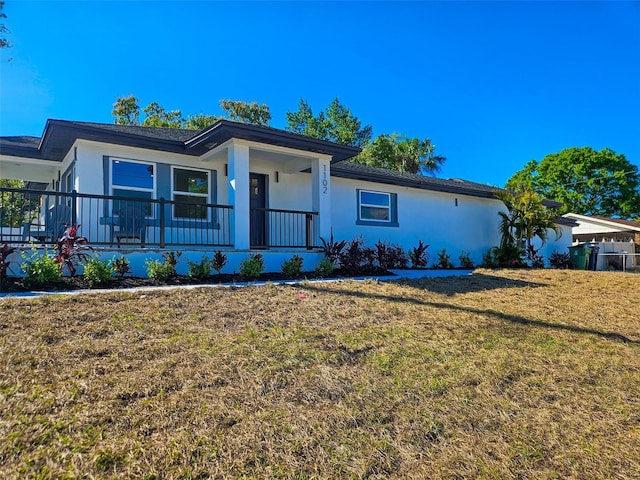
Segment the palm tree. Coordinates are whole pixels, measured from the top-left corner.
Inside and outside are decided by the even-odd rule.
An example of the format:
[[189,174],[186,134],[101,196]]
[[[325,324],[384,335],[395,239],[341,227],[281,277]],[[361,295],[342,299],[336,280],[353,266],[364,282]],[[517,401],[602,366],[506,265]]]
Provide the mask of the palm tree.
[[526,239],[526,252],[532,251],[532,238],[539,237],[543,245],[546,241],[550,230],[554,231],[556,235],[556,241],[562,233],[555,220],[557,214],[543,205],[542,198],[529,188],[525,188],[522,192],[517,193],[505,191],[496,192],[496,197],[503,201],[508,212],[498,212],[501,218],[499,229],[501,236],[501,243],[500,248],[505,255],[509,254],[520,255],[522,250],[518,245],[518,240]]
[[535,237],[539,237],[543,245],[547,241],[549,230],[551,230],[556,234],[556,240],[559,239],[562,233],[556,222],[556,213],[544,206],[542,202],[542,198],[535,193],[532,189],[526,188],[523,192],[517,195],[517,207],[519,211],[519,224],[518,233],[521,238],[525,238],[527,243],[527,249],[531,248],[531,240]]

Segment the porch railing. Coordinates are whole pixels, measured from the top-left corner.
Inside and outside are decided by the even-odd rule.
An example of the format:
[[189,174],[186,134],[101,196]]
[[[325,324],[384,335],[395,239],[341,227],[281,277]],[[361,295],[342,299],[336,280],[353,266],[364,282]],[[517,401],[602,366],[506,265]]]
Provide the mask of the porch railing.
[[[0,243],[27,244],[31,242],[52,244],[62,236],[66,227],[71,224],[80,225],[79,234],[87,238],[90,245],[105,245],[131,248],[140,247],[155,247],[205,246],[232,247],[232,206],[215,204],[200,204],[177,202],[172,200],[59,192],[0,187]],[[314,248],[320,244],[318,216],[317,212],[260,208],[251,208],[250,213],[250,243],[253,248]]]
[[260,208],[250,208],[250,234],[251,246],[257,248],[267,248],[290,247],[311,249],[316,247],[320,244],[317,212]]
[[172,246],[231,246],[231,216],[232,206],[213,204],[193,204],[161,199],[69,193],[9,188],[0,188],[0,241],[14,244],[34,242],[53,243],[64,233],[65,226],[72,224],[80,225],[79,234],[86,237],[90,245],[114,245],[132,247],[158,246],[162,248]]

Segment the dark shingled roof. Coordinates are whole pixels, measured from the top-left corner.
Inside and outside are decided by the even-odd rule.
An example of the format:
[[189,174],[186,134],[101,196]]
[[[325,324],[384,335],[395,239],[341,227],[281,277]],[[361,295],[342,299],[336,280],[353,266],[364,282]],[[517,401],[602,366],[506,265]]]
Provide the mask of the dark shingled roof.
[[443,192],[489,198],[493,198],[497,188],[492,186],[459,179],[445,179],[395,171],[358,164],[346,161],[342,161],[331,166],[331,172],[332,176],[409,187]]
[[185,142],[197,134],[196,130],[168,128],[161,128],[131,125],[125,125],[109,124],[86,122],[69,121],[68,123],[82,127],[96,128],[107,132],[141,136],[163,140],[167,140],[179,142]]
[[3,154],[21,157],[34,158],[41,158],[38,149],[40,138],[31,136],[12,136],[8,137],[0,137],[0,153]]
[[32,137],[0,137],[0,154],[56,161],[61,161],[77,139],[81,139],[156,150],[195,156],[199,156],[233,138],[323,154],[332,156],[334,162],[350,158],[360,152],[359,148],[329,142],[274,128],[224,120],[220,120],[211,126],[201,131],[178,129],[109,124],[49,119],[47,123],[42,138]]

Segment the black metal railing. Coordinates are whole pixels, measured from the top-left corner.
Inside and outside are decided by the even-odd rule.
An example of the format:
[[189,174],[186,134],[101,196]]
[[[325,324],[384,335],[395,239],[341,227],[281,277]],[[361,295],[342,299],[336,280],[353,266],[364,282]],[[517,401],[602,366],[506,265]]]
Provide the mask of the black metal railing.
[[310,249],[319,246],[318,212],[313,212],[277,209],[257,208],[250,208],[250,239],[251,247],[258,248],[277,248],[282,247],[305,248]]
[[[23,244],[32,242],[41,243],[53,243],[59,239],[70,224],[80,225],[79,234],[86,237],[90,245],[106,245],[131,248],[153,246],[161,247],[200,246],[232,247],[232,223],[233,207],[229,205],[189,203],[161,199],[57,192],[0,187],[0,243]],[[320,244],[317,212],[260,208],[251,208],[250,213],[250,243],[253,248],[315,248]]]
[[213,204],[194,204],[162,199],[84,194],[75,192],[67,193],[9,188],[0,188],[0,243],[52,243],[62,236],[66,227],[71,224],[80,225],[79,234],[87,238],[91,245],[113,245],[133,247],[157,246],[162,248],[172,246],[231,246],[231,217],[233,206]]

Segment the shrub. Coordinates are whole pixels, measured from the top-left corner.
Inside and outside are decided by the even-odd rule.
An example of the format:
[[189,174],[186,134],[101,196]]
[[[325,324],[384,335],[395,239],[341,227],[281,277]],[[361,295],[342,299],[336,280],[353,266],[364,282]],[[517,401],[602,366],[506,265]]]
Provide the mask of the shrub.
[[549,258],[549,262],[552,267],[558,269],[569,269],[571,266],[571,260],[569,252],[553,252]]
[[92,258],[86,262],[84,269],[83,276],[84,280],[91,286],[105,283],[111,279],[113,271],[111,262],[107,261],[102,261],[97,258]]
[[450,259],[450,254],[447,253],[446,248],[444,248],[439,252],[437,254],[438,260],[434,264],[435,268],[445,269],[449,269],[454,268],[454,266]]
[[149,278],[161,281],[165,281],[175,276],[175,265],[163,258],[163,260],[145,260],[145,267]]
[[398,269],[407,269],[409,260],[408,256],[402,246],[395,244],[389,246],[387,259],[388,259],[389,268]]
[[472,269],[474,268],[474,264],[471,258],[470,257],[469,253],[463,250],[460,255],[459,258],[460,263],[460,267],[464,269]]
[[315,269],[315,273],[317,277],[321,278],[325,278],[330,276],[334,273],[335,266],[333,261],[326,257],[324,257],[318,264]]
[[176,267],[178,263],[178,259],[182,253],[178,251],[174,252],[170,251],[162,254],[162,258],[163,258],[165,263],[171,266],[172,271],[170,276],[173,277],[177,275]]
[[200,261],[201,262],[192,262],[187,259],[188,269],[187,276],[194,279],[203,280],[207,279],[211,274],[212,268],[212,262],[204,255]]
[[26,285],[43,285],[47,283],[57,281],[63,276],[59,266],[54,257],[50,256],[46,248],[41,255],[35,246],[33,246],[31,255],[27,255],[26,252],[22,252],[23,263],[20,265],[26,275]]
[[529,266],[521,259],[522,251],[517,245],[510,244],[503,247],[493,247],[483,255],[483,266],[487,268],[520,268]]
[[394,244],[389,245],[379,240],[375,245],[375,257],[380,267],[386,270],[393,269],[403,269],[407,268],[408,262],[408,258],[404,250],[400,245]]
[[216,251],[211,262],[211,265],[214,270],[220,275],[221,271],[227,263],[227,255],[222,252],[218,250],[219,251]]
[[334,239],[332,229],[329,241],[327,241],[321,237],[321,241],[323,245],[323,252],[326,258],[333,262],[334,266],[339,261],[342,251],[348,242],[345,241],[336,242]]
[[363,275],[375,273],[376,269],[374,264],[376,255],[373,249],[365,246],[362,237],[351,241],[347,244],[345,248],[340,254],[339,261],[342,271],[347,275]]
[[119,257],[121,258],[116,258],[112,259],[112,267],[113,271],[122,277],[130,271],[130,262],[123,256]]
[[497,254],[498,247],[493,247],[483,254],[482,267],[487,268],[499,268],[500,264]]
[[535,269],[540,269],[545,267],[544,261],[544,257],[538,254],[539,250],[536,250],[532,244],[527,247],[526,254],[527,259],[531,267]]
[[302,272],[303,259],[299,256],[294,254],[290,259],[283,262],[281,269],[282,273],[288,277],[295,278],[301,276]]
[[244,277],[253,280],[259,278],[262,273],[264,269],[264,261],[262,256],[259,252],[255,254],[252,254],[247,258],[242,261],[239,266],[240,274]]
[[425,245],[420,239],[418,245],[411,250],[408,254],[412,264],[412,268],[423,268],[427,266],[429,261],[429,255],[427,250],[430,245]]

